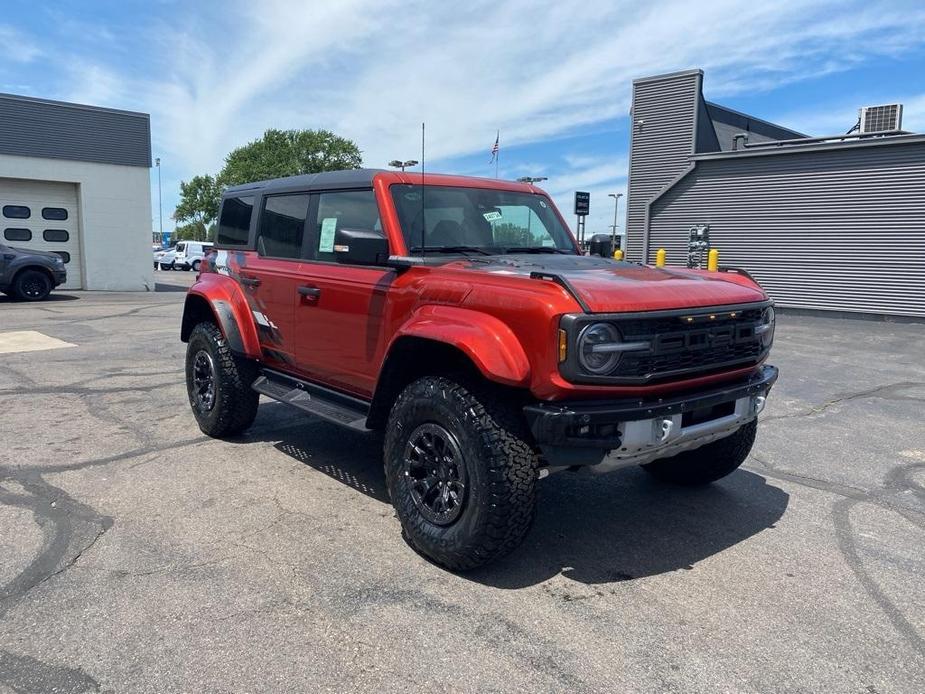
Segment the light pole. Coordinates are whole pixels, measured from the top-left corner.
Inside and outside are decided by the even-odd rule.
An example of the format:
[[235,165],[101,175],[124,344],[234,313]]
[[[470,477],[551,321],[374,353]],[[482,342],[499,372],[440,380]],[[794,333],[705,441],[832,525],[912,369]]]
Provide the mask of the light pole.
[[615,251],[615,241],[617,226],[618,205],[620,197],[622,197],[623,193],[610,193],[608,197],[613,197],[615,201],[614,214],[614,221],[612,229],[612,244],[611,249]]
[[548,180],[548,177],[538,177],[524,176],[517,179],[517,181],[523,183],[532,184]]
[[163,247],[163,233],[162,201],[161,171],[160,160],[158,156],[155,160],[155,164],[158,174],[158,189],[159,211],[159,222],[160,242]]
[[393,160],[389,162],[389,166],[402,169],[400,171],[404,171],[406,167],[412,167],[420,163],[416,160],[408,160],[404,161],[398,160]]

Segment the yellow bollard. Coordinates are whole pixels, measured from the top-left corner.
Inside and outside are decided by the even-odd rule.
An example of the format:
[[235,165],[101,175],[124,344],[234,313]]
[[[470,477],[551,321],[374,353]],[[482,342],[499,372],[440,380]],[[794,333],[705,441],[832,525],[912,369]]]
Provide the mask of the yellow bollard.
[[623,250],[621,249],[616,249],[613,253],[613,259],[620,261],[623,260]]
[[664,248],[658,248],[656,255],[656,264],[655,262],[656,267],[664,267],[666,259],[666,252]]
[[708,257],[708,271],[714,272],[718,270],[718,260],[719,252],[716,248],[709,250]]

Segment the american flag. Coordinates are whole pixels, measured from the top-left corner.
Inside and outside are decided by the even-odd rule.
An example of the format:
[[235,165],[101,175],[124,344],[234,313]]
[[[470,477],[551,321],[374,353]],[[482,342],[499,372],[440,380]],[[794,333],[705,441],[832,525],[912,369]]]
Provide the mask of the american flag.
[[496,135],[496,139],[491,149],[491,158],[490,163],[493,163],[497,157],[499,152],[499,143],[500,131],[498,131]]

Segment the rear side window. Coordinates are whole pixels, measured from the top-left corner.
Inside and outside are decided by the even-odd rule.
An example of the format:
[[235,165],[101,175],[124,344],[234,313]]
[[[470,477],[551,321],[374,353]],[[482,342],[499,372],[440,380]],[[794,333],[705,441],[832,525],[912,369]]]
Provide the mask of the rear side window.
[[217,235],[217,244],[224,245],[240,246],[247,244],[254,201],[254,196],[243,196],[241,197],[229,197],[224,199],[221,210]]
[[311,259],[329,261],[335,261],[334,240],[336,231],[340,229],[381,231],[381,225],[375,196],[372,190],[319,193],[317,218],[311,241]]
[[265,198],[264,207],[261,215],[257,241],[257,250],[260,255],[281,258],[300,258],[306,219],[308,212],[310,196],[307,194],[280,195]]
[[31,211],[29,207],[20,205],[6,205],[2,207],[3,216],[7,218],[18,219],[28,219],[31,215]]
[[24,241],[30,241],[32,238],[32,233],[29,229],[21,228],[6,228],[4,231],[4,238],[9,241],[15,241],[19,242]]

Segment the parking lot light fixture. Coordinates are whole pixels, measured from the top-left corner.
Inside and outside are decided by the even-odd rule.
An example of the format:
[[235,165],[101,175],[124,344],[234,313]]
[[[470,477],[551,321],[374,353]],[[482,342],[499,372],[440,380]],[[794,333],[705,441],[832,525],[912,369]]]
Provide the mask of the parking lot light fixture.
[[402,172],[408,167],[412,167],[420,163],[416,160],[411,159],[403,161],[397,159],[390,161],[388,165],[395,168],[400,168]]
[[612,250],[616,244],[617,224],[617,220],[618,208],[619,199],[624,195],[621,193],[611,193],[607,196],[614,198],[615,202],[614,213],[614,220],[612,228]]
[[161,170],[160,159],[158,156],[155,160],[155,164],[158,174],[158,194],[159,216],[159,222],[160,242],[163,246],[163,220],[162,201]]

